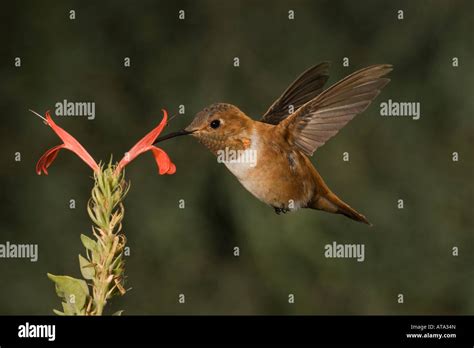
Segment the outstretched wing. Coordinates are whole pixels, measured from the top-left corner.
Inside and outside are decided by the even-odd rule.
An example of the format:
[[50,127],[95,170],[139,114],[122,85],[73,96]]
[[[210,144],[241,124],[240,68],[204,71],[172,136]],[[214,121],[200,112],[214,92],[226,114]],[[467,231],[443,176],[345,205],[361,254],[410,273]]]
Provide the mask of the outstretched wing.
[[304,104],[315,97],[322,92],[323,87],[329,77],[328,73],[330,64],[327,61],[310,68],[301,74],[283,93],[270,107],[262,117],[260,121],[263,122],[276,125],[282,120],[289,116],[289,106],[292,105],[295,111]]
[[391,79],[381,77],[392,71],[392,66],[384,64],[371,66],[360,70],[348,76],[323,92],[300,108],[286,120],[289,134],[288,138],[290,143],[295,145],[304,153],[311,156],[315,150],[322,146],[352,119],[367,108],[375,97],[379,94],[381,90]]

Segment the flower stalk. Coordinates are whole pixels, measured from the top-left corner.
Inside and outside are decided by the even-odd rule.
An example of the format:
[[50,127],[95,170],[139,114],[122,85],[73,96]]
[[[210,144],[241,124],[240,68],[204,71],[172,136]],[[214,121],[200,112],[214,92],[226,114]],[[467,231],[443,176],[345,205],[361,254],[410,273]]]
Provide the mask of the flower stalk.
[[[88,213],[93,223],[92,230],[95,240],[81,233],[81,240],[86,250],[86,257],[79,255],[79,261],[81,273],[84,279],[48,274],[48,276],[55,284],[57,294],[62,300],[63,311],[53,310],[57,315],[103,315],[106,304],[113,296],[126,294],[124,272],[125,268],[124,255],[126,239],[122,231],[122,222],[124,215],[123,201],[131,185],[125,181],[123,168],[144,152],[151,152],[155,160],[160,175],[176,173],[176,167],[165,152],[161,149],[152,145],[167,123],[167,112],[163,109],[163,119],[157,126],[132,147],[118,163],[98,164],[80,143],[70,134],[56,124],[48,111],[44,117],[30,110],[41,118],[56,133],[63,143],[46,151],[37,162],[36,171],[38,175],[44,174],[48,176],[48,169],[55,159],[61,149],[67,149],[74,153],[94,171],[94,184],[87,207]],[[119,311],[114,314],[119,316],[123,311]]]
[[98,171],[94,172],[94,185],[87,209],[90,217],[94,224],[92,231],[96,239],[95,246],[87,251],[87,258],[88,264],[81,265],[81,269],[93,267],[92,288],[92,295],[87,306],[86,314],[93,315],[102,315],[108,299],[117,294],[124,295],[126,291],[124,287],[124,264],[123,255],[126,242],[125,235],[121,232],[124,213],[124,207],[122,202],[126,195],[129,187],[124,178],[123,171],[116,172],[116,166],[109,163],[108,167],[100,166]]

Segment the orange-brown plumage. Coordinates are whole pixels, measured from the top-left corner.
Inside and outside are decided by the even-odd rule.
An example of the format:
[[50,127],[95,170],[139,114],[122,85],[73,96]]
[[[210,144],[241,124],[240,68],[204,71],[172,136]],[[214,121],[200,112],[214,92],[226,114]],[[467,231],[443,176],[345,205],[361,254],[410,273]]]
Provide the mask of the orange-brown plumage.
[[[357,71],[324,91],[323,86],[328,78],[329,63],[322,63],[305,71],[271,106],[260,121],[253,120],[234,105],[222,103],[213,104],[197,114],[191,124],[177,135],[190,134],[196,138],[219,158],[224,154],[232,153],[237,155],[223,162],[247,190],[260,200],[272,206],[277,213],[285,212],[302,208],[310,208],[344,215],[352,219],[369,224],[367,219],[337,197],[328,187],[307,156],[311,156],[315,150],[322,146],[354,117],[365,110],[390,79],[382,77],[392,70],[391,65],[377,65]],[[251,154],[255,154],[255,161],[248,161]]]

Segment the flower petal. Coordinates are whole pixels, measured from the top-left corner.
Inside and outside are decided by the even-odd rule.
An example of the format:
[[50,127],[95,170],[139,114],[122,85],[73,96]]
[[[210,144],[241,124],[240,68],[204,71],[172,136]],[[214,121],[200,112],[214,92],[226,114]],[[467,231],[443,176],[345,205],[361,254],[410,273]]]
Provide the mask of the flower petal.
[[45,175],[49,175],[47,169],[52,163],[58,154],[61,149],[65,148],[65,144],[62,144],[54,147],[48,150],[41,156],[36,165],[36,171],[38,175],[41,175],[42,170],[43,171]]
[[159,173],[161,175],[170,173],[168,172],[173,169],[172,166],[174,167],[174,172],[169,174],[173,174],[176,170],[175,166],[172,163],[168,155],[161,149],[157,147],[153,146],[149,148],[152,152],[158,167]]
[[175,167],[174,163],[171,162],[170,164],[170,168],[169,169],[166,173],[166,174],[171,175],[176,173],[176,165]]
[[117,170],[122,170],[126,165],[132,161],[138,156],[144,152],[151,150],[153,143],[160,133],[161,133],[167,122],[167,112],[163,108],[163,118],[158,126],[156,127],[146,135],[127,152],[118,165]]
[[99,168],[96,162],[80,143],[71,135],[63,129],[56,124],[51,117],[49,111],[46,112],[46,117],[48,124],[63,142],[65,148],[75,153],[79,157],[95,171],[99,169]]

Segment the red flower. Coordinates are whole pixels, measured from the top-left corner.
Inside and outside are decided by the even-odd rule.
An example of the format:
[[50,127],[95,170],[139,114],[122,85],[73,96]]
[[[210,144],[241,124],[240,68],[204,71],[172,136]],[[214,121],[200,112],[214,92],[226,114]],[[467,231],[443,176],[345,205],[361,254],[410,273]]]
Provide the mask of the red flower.
[[153,145],[154,141],[162,131],[165,126],[167,122],[167,112],[163,109],[163,118],[159,125],[146,135],[128,151],[119,163],[117,167],[118,171],[122,170],[126,165],[132,161],[141,154],[147,151],[151,151],[155,159],[160,175],[167,174],[174,174],[176,171],[176,167],[171,161],[168,155],[164,151],[157,147]]
[[45,117],[46,115],[46,122],[53,130],[59,137],[63,142],[63,144],[54,147],[45,152],[38,161],[36,165],[36,171],[39,176],[42,171],[47,175],[48,173],[47,169],[52,163],[58,154],[61,149],[67,149],[73,152],[95,171],[99,169],[99,166],[91,156],[77,140],[62,128],[55,124],[50,115],[49,111],[47,111]]

